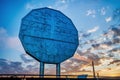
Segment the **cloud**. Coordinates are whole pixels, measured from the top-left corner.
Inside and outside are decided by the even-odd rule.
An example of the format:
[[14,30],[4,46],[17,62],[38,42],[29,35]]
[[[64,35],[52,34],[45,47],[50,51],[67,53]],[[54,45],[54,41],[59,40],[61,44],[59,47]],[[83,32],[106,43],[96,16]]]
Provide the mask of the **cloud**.
[[115,36],[120,36],[120,28],[114,27],[113,28],[112,26],[111,31],[113,31]]
[[34,9],[35,7],[35,6],[29,3],[26,4],[26,9]]
[[112,49],[107,52],[118,52],[116,51],[120,52],[120,47],[116,48],[118,47],[116,47]]
[[[12,61],[4,59],[0,59],[0,74],[7,74],[5,73],[10,74],[39,74],[39,64],[38,63],[32,64],[25,64],[22,62],[16,61]],[[26,65],[28,66],[25,66]]]
[[108,54],[106,56],[113,58],[115,60],[119,60],[120,54],[119,55],[120,51],[120,47],[112,46],[114,47],[106,52]]
[[27,10],[31,10],[37,8],[41,8],[42,6],[41,2],[40,4],[38,0],[35,1],[33,1],[26,3],[25,8]]
[[89,30],[86,32],[80,31],[79,33],[79,37],[80,39],[89,37],[91,34],[92,33],[96,32],[99,28],[99,26],[95,26],[94,28]]
[[112,27],[108,29],[108,32],[104,33],[103,36],[105,40],[103,43],[110,46],[117,44],[119,44],[120,42],[120,28],[118,27]]
[[108,17],[106,18],[105,19],[105,20],[107,23],[111,21],[112,19],[112,17]]
[[14,49],[18,50],[23,51],[23,49],[19,39],[17,38],[19,37],[14,36],[16,37],[13,37],[9,36],[6,41],[8,47]]
[[25,54],[21,54],[20,56],[22,60],[26,63],[34,62],[36,61],[29,56],[30,55]]
[[3,33],[4,34],[7,36],[7,31],[2,27],[0,27],[0,35],[1,37]]
[[[112,49],[112,46],[111,48],[110,43],[106,43],[102,42],[104,43],[98,43],[90,45],[96,50],[107,50],[105,51]],[[112,44],[112,43],[111,42],[111,44]]]
[[101,15],[105,15],[106,14],[106,10],[103,6],[103,9],[102,7],[100,11]]
[[5,59],[0,59],[0,74],[7,74],[5,73],[10,74],[18,74],[16,73],[21,74],[22,74],[26,72],[22,66],[22,63],[21,62],[17,62],[9,61]]
[[87,9],[86,16],[92,16],[93,18],[97,17],[95,16],[96,12],[94,9],[89,9],[88,11]]
[[114,10],[113,13],[113,18],[114,20],[118,20],[119,22],[120,18],[120,15],[119,17],[120,13],[120,8],[118,8]]
[[[40,62],[37,61],[29,56],[30,55],[24,54],[19,55],[21,56],[21,58],[23,61],[22,65],[24,65],[24,69],[28,72],[26,73],[33,74],[34,73],[35,74],[39,74],[39,69],[40,65],[39,67]],[[53,64],[45,64],[45,74],[48,74],[46,75],[51,74],[55,75],[55,70],[56,72],[55,65]]]
[[79,36],[85,38],[90,36],[92,34],[90,33],[83,33]]
[[96,32],[99,28],[99,26],[98,26],[94,27],[94,28],[87,31],[87,33],[91,33]]
[[73,58],[71,58],[68,60],[62,63],[61,67],[64,71],[64,73],[68,74],[70,72],[77,72],[81,69],[83,65],[87,64],[87,62],[86,61],[82,61],[78,59],[71,57]]
[[[79,73],[79,71],[84,71],[82,72],[88,71],[92,71],[91,62],[92,61],[94,61],[96,69],[96,71],[101,72],[104,70],[107,71],[107,70],[112,71],[115,69],[112,69],[111,65],[108,66],[108,64],[109,64],[115,60],[117,60],[116,62],[117,63],[112,65],[118,65],[120,64],[119,61],[118,62],[120,55],[120,49],[119,45],[120,39],[120,28],[118,27],[112,27],[108,29],[105,33],[103,33],[99,36],[95,38],[90,39],[88,38],[91,34],[92,33],[97,31],[100,28],[98,27],[94,27],[94,28],[89,30],[84,33],[86,31],[82,32],[84,31],[79,32],[79,38],[80,44],[77,50],[75,55],[73,55],[75,56],[66,61],[62,65],[63,72],[67,74],[68,73],[70,74],[75,73]],[[90,35],[87,35],[87,36],[84,34],[88,33],[89,31]],[[68,67],[71,69],[66,69],[66,67]]]
[[62,3],[65,3],[67,1],[65,0],[61,0]]
[[48,8],[52,8],[52,6],[48,6]]
[[59,10],[62,10],[60,11],[64,10],[68,8],[68,4],[69,2],[73,2],[73,0],[58,0],[54,2],[54,4],[49,3],[51,4],[47,4],[49,5],[39,3],[39,0],[34,0],[36,1],[31,1],[27,3],[26,2],[25,9],[28,10],[35,9],[36,8],[47,7]]
[[[10,61],[5,59],[0,59],[0,74],[7,74],[5,73],[10,74],[39,74],[39,63],[35,64],[37,63],[33,64],[30,64],[26,63],[27,67],[26,65],[25,67],[23,62],[14,61]],[[72,58],[66,61],[61,64],[61,70],[63,75],[64,73],[67,74],[69,72],[75,72],[80,71],[78,69],[82,68],[83,64],[87,64],[85,63],[87,62],[81,61],[75,58]],[[56,70],[55,67],[56,69],[55,65],[45,65],[45,74],[51,74],[55,75]]]
[[[77,49],[77,54],[79,54],[79,56],[77,55],[73,58],[78,59],[81,61],[85,61],[87,62],[88,60],[88,63],[93,60],[95,64],[95,66],[99,67],[98,68],[97,71],[101,70],[99,69],[105,69],[105,70],[110,67],[106,66],[112,61],[117,60],[119,60],[120,55],[119,54],[119,50],[120,52],[119,48],[116,48],[119,44],[120,37],[118,36],[120,36],[119,31],[120,33],[119,29],[120,30],[119,28],[112,27],[110,28],[104,33],[103,33],[95,39],[90,39],[90,41],[87,37],[83,37],[86,39],[84,39],[81,37],[83,33],[84,32],[80,32],[79,36],[80,38],[80,42],[84,42],[82,43],[82,47]],[[84,66],[83,68],[83,66],[78,69],[82,70],[84,69],[86,70],[90,70],[91,67],[88,65],[87,67],[87,64],[83,64]],[[99,29],[98,28],[94,28],[92,29],[87,31],[87,33],[89,32],[93,33],[91,32],[95,32]],[[92,46],[90,47],[88,49],[88,46]],[[103,67],[102,66],[102,65],[106,65]],[[71,60],[75,61],[74,59]],[[120,64],[115,64],[118,65]],[[81,65],[80,63],[79,65]],[[101,66],[102,68],[100,68]]]
[[113,60],[115,61],[111,61],[108,65],[115,64],[116,63],[120,63],[120,60]]
[[95,10],[93,10],[89,9],[88,11],[87,9],[87,14],[86,15],[88,16],[94,14],[95,14]]
[[67,3],[72,2],[75,0],[59,0],[63,3]]
[[24,52],[24,51],[20,42],[17,36],[9,36],[6,29],[2,27],[0,27],[0,43],[1,41],[0,50],[2,51],[6,49],[14,49],[19,51]]
[[107,46],[112,46],[113,42],[112,44],[112,41],[106,41],[102,43]]
[[69,0],[58,0],[54,3],[56,4],[53,6],[51,6],[55,9],[62,11],[68,8],[68,6]]
[[86,16],[90,16],[94,18],[95,18],[97,13],[101,15],[106,15],[106,9],[108,8],[103,7],[102,8],[97,11],[98,10],[92,9],[88,9],[86,12]]
[[82,51],[78,50],[77,49],[77,54],[80,54],[78,55],[80,56],[76,55],[76,57],[75,58],[80,60],[83,61],[87,62],[88,63],[92,61],[96,61],[95,62],[96,65],[100,63],[98,61],[100,60],[100,56],[99,58],[98,54],[92,53],[92,49],[87,49],[83,51],[81,50]]
[[99,44],[92,44],[93,49],[94,48],[97,48],[101,45]]
[[35,64],[33,65],[29,64],[29,66],[28,64],[26,68],[25,66],[26,73],[29,74],[39,74],[39,64]]
[[112,42],[114,43],[112,44],[116,44],[120,43],[120,38],[114,38]]
[[1,51],[5,48],[7,47],[4,45],[7,45],[6,42],[8,35],[6,29],[5,29],[2,27],[0,27],[0,40],[1,44],[0,45],[0,49]]
[[71,58],[62,63],[61,67],[63,71],[62,75],[63,74],[69,74],[76,73],[76,74],[80,72],[87,72],[87,71],[90,72],[92,71],[92,69],[90,70],[85,70],[83,71],[83,67],[86,67],[90,65],[92,60],[96,61],[95,62],[95,65],[101,64],[97,62],[99,61],[98,60],[99,58],[95,55],[91,53],[88,52],[90,51],[84,52],[80,51],[80,53],[76,52],[78,53],[74,53],[76,54]]

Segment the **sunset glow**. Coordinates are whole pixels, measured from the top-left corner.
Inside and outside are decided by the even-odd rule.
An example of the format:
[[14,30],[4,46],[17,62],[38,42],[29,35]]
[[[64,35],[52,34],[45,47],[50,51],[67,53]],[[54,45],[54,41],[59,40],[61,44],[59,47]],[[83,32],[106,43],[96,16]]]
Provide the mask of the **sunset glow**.
[[[92,61],[94,62],[96,77],[98,73],[100,78],[101,77],[116,77],[120,76],[120,0],[0,0],[0,53],[0,74],[39,74],[39,62],[37,61],[27,54],[26,54],[20,41],[18,38],[19,28],[20,30],[21,19],[33,9],[45,7],[47,7],[61,11],[63,13],[70,18],[73,22],[79,33],[79,46],[75,53],[75,55],[69,59],[61,63],[61,75],[77,75],[88,74],[88,78],[89,77],[93,76]],[[45,74],[55,75],[56,74],[55,67],[57,66],[50,64],[46,64],[45,67]]]

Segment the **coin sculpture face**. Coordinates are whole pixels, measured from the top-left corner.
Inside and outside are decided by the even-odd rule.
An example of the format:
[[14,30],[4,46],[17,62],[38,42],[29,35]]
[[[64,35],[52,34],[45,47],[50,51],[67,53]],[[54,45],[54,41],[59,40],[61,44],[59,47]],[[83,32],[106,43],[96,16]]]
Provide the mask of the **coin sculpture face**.
[[48,8],[45,7],[45,8],[34,9],[30,12],[22,19],[19,33],[19,37],[24,49],[25,49],[26,53],[28,54],[37,60],[41,62],[48,63],[57,64],[55,63],[60,63],[73,56],[77,48],[79,43],[78,40],[78,32],[71,20],[61,12],[60,11]]

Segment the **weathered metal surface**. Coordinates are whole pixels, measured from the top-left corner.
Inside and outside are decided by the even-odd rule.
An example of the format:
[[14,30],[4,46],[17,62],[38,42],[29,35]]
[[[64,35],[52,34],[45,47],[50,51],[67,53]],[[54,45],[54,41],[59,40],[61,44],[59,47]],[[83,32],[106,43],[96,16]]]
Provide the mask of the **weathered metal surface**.
[[54,64],[59,63],[73,56],[75,52],[77,47],[78,47],[78,32],[71,20],[69,18],[59,11],[47,8],[40,8],[38,9],[34,9],[30,12],[22,19],[19,35],[20,40],[26,52],[30,55],[36,59],[41,62],[47,63],[51,63]]

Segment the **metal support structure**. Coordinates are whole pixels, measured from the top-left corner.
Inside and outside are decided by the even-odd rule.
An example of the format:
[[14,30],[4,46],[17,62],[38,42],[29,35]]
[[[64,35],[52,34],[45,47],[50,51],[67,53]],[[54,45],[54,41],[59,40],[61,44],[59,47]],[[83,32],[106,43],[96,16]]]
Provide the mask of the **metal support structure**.
[[94,62],[92,61],[93,73],[94,78],[96,78],[95,73]]
[[44,75],[44,63],[42,62],[40,62],[40,77],[42,77],[43,79]]
[[60,63],[59,63],[57,64],[56,65],[56,74],[57,76],[55,77],[60,78]]
[[99,73],[97,73],[97,80],[99,80]]

